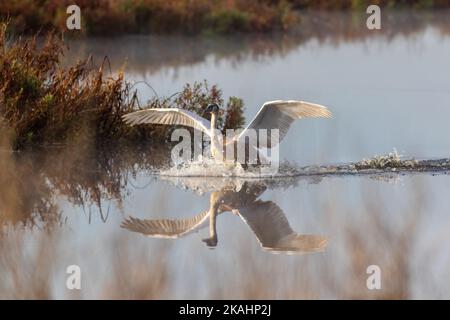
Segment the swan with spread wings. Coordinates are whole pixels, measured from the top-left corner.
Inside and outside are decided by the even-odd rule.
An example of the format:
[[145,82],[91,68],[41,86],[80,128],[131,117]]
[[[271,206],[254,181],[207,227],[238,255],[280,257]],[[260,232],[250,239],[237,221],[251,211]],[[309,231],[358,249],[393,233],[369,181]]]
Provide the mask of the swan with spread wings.
[[248,144],[247,136],[249,131],[263,129],[267,130],[278,129],[278,139],[272,142],[272,136],[268,135],[268,141],[263,146],[259,145],[253,146],[257,151],[262,147],[269,149],[277,145],[286,135],[292,123],[297,119],[322,117],[325,118],[331,118],[332,114],[326,107],[316,104],[302,101],[290,100],[277,100],[264,103],[255,117],[244,130],[237,134],[227,142],[217,129],[217,120],[220,109],[217,104],[209,104],[205,110],[205,113],[211,113],[211,121],[187,110],[176,108],[154,108],[136,111],[123,116],[124,121],[130,125],[147,124],[178,125],[190,127],[201,131],[211,138],[211,154],[215,160],[224,160],[224,151],[223,147],[232,143],[236,144],[241,143]]
[[202,240],[210,247],[215,247],[218,242],[218,237],[216,224],[218,215],[227,212],[231,212],[240,217],[245,224],[249,226],[263,250],[275,253],[296,254],[323,251],[327,245],[327,238],[319,235],[297,233],[292,229],[286,216],[280,207],[274,201],[264,201],[259,199],[268,187],[263,182],[245,182],[238,191],[231,180],[229,185],[225,185],[219,190],[211,192],[209,209],[185,219],[142,219],[131,216],[122,221],[121,226],[130,231],[139,233],[152,238],[180,239],[207,226],[209,221],[209,237]]

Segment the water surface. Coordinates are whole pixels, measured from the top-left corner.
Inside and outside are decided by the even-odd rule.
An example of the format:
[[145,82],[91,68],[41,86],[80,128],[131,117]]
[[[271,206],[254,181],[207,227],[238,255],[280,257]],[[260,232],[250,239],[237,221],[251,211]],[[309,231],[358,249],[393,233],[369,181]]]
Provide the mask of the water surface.
[[[378,298],[450,298],[448,234],[450,224],[449,175],[441,173],[300,177],[270,181],[249,182],[245,179],[172,178],[155,176],[151,168],[167,155],[164,150],[154,150],[145,155],[131,151],[113,152],[74,146],[41,154],[17,155],[4,152],[0,153],[2,194],[0,198],[1,223],[4,229],[0,245],[0,298]],[[320,15],[313,29],[288,35],[237,36],[197,38],[150,36],[130,36],[112,39],[88,39],[73,41],[66,59],[73,61],[93,53],[99,62],[105,54],[110,57],[113,72],[126,60],[125,72],[130,81],[146,81],[161,96],[178,92],[186,82],[207,80],[221,88],[225,97],[234,95],[244,99],[248,121],[265,101],[277,99],[299,99],[327,105],[333,112],[334,119],[301,120],[293,126],[281,146],[282,158],[300,166],[351,162],[397,150],[406,156],[425,159],[450,157],[450,45],[448,12],[410,14],[400,13],[389,15],[381,31],[367,31],[359,20],[347,15]],[[209,236],[208,220],[204,228],[177,239],[148,238],[120,226],[130,216],[139,219],[187,219],[208,210],[211,202],[211,191],[223,192],[224,187],[232,199],[232,207],[242,212],[224,212],[217,217],[217,245],[213,250],[201,241]],[[276,212],[278,221],[286,222],[295,234],[316,237],[288,250],[273,238],[271,243],[261,235]],[[82,290],[72,291],[66,289],[66,266],[78,264],[82,271]],[[368,291],[366,268],[374,264],[380,266],[382,273],[382,290]],[[141,100],[145,101],[155,93],[145,85],[137,84]],[[259,191],[251,197],[238,193],[246,188]]]

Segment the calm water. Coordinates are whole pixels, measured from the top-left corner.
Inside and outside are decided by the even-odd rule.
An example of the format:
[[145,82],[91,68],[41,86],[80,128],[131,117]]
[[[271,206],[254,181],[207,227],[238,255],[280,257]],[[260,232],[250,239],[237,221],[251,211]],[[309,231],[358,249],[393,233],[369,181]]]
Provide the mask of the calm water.
[[[10,187],[0,197],[0,211],[5,213],[0,222],[6,225],[0,246],[0,297],[107,298],[450,298],[450,252],[448,248],[450,221],[450,176],[429,174],[300,178],[278,181],[256,181],[212,179],[166,178],[154,176],[129,153],[98,165],[91,152],[82,151],[55,152],[18,161],[5,152],[0,155],[2,185]],[[113,72],[126,60],[126,75],[132,81],[146,81],[161,96],[179,91],[185,83],[205,80],[222,88],[225,98],[233,95],[244,99],[248,122],[265,101],[277,99],[299,99],[327,105],[333,112],[334,120],[301,120],[293,126],[281,146],[282,158],[300,165],[342,163],[388,153],[395,148],[403,155],[418,158],[450,157],[450,32],[450,16],[447,11],[435,14],[423,13],[414,15],[396,14],[388,17],[382,31],[369,32],[352,17],[339,15],[320,16],[318,26],[305,34],[199,38],[136,36],[112,39],[91,39],[72,42],[68,62],[94,53],[99,62],[105,54],[111,58]],[[129,216],[142,219],[189,219],[207,210],[215,196],[224,198],[224,204],[238,211],[221,213],[217,218],[218,247],[211,249],[201,240],[209,236],[208,220],[204,228],[178,239],[147,238],[119,226]],[[82,291],[66,290],[66,266],[78,264],[82,272]],[[377,264],[382,270],[382,290],[369,291],[366,286],[366,267]],[[145,85],[139,83],[140,97],[143,102],[154,93]],[[33,227],[22,227],[22,221],[36,221]],[[294,233],[297,241],[279,240]],[[56,221],[52,228],[48,228],[48,221]]]

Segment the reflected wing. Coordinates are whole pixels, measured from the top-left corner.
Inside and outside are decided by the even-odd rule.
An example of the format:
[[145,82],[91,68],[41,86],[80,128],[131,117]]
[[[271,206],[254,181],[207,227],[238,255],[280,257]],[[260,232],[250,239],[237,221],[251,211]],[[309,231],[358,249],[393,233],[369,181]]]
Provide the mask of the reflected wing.
[[314,235],[301,235],[293,231],[283,211],[274,203],[270,201],[264,201],[258,200],[249,206],[238,209],[239,214],[244,221],[252,230],[263,248],[275,252],[279,251],[288,252],[310,252],[320,250],[326,246],[327,242],[325,237]]
[[245,139],[247,129],[279,129],[279,141],[271,141],[270,133],[268,131],[268,139],[267,146],[263,145],[262,147],[270,148],[275,145],[285,137],[293,121],[299,119],[311,117],[318,117],[331,118],[332,114],[326,107],[316,104],[300,101],[290,100],[286,101],[281,100],[266,102],[261,108],[255,117],[243,132],[237,136],[234,140],[243,142],[242,139]]
[[145,124],[179,125],[191,127],[204,132],[210,136],[210,122],[194,113],[186,110],[175,108],[153,108],[151,109],[140,110],[125,115],[122,117],[125,122],[130,125]]
[[260,197],[267,189],[267,185],[262,182],[258,181],[246,181],[239,192],[240,199],[241,203],[246,205],[247,204],[251,204],[253,205],[256,199]]
[[179,238],[197,230],[206,225],[206,221],[208,216],[208,210],[193,217],[186,219],[152,219],[152,220],[129,217],[122,222],[121,227],[131,231],[141,233],[149,237],[162,238]]

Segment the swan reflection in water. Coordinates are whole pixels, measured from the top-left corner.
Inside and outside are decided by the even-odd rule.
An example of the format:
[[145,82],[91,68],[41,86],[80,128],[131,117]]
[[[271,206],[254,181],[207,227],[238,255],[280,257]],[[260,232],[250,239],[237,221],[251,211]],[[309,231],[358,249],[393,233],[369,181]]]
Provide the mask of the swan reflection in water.
[[[130,231],[137,232],[150,237],[159,238],[169,238],[173,239],[180,238],[197,231],[209,224],[209,237],[202,240],[210,247],[215,247],[218,242],[216,224],[218,215],[226,212],[230,212],[241,218],[250,228],[258,240],[263,249],[271,252],[293,254],[321,251],[327,246],[327,238],[317,235],[299,234],[292,229],[285,215],[280,207],[272,201],[265,201],[258,199],[270,186],[266,183],[259,181],[246,181],[242,183],[235,180],[213,180],[213,185],[206,179],[191,178],[183,178],[181,184],[186,188],[202,192],[206,190],[213,190],[210,196],[210,205],[209,209],[189,218],[183,219],[141,219],[133,217],[129,217],[122,222],[121,226]],[[172,181],[179,185],[180,179]]]

